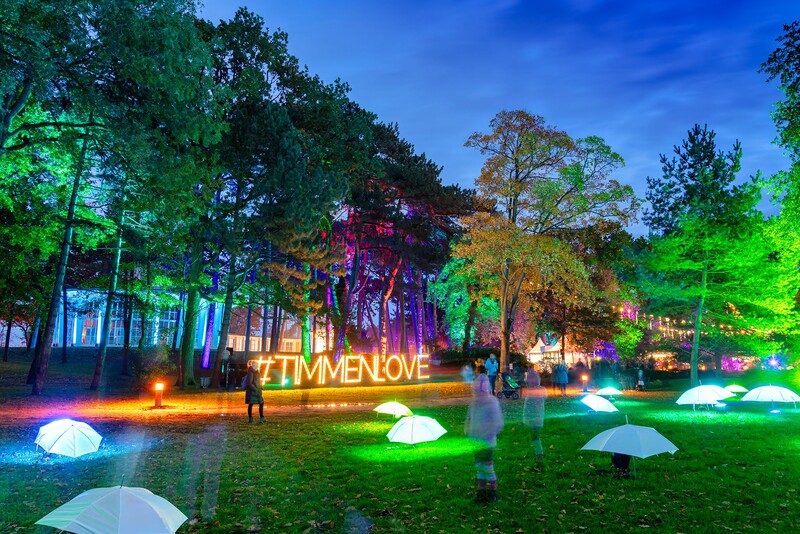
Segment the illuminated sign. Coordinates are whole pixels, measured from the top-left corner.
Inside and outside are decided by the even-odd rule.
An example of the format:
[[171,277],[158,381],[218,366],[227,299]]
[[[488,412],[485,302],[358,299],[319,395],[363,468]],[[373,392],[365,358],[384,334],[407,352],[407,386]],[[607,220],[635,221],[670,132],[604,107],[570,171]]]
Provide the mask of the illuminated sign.
[[378,383],[408,380],[424,380],[430,378],[425,372],[428,367],[427,361],[428,355],[415,355],[409,359],[399,355],[380,356],[376,355],[342,355],[336,363],[331,356],[323,355],[319,356],[310,364],[306,362],[302,355],[285,355],[278,354],[261,356],[248,362],[248,366],[257,363],[262,379],[262,384],[270,383],[277,372],[280,376],[276,383],[284,385],[290,382],[297,386],[311,382],[317,385],[336,383],[343,385],[357,385],[366,382]]

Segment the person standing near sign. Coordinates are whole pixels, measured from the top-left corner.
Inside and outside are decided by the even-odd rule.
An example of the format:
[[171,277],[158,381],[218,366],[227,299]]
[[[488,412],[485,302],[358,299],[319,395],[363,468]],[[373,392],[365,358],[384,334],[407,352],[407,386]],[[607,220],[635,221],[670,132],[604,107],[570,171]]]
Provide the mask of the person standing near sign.
[[490,383],[491,389],[491,394],[493,397],[496,393],[496,386],[497,376],[499,369],[499,364],[494,353],[491,353],[488,360],[485,362],[485,366],[488,378]]
[[247,412],[250,423],[254,422],[252,412],[254,404],[258,404],[259,410],[260,422],[264,423],[266,420],[264,416],[264,401],[262,391],[262,383],[258,363],[254,359],[248,369],[245,381],[245,401],[248,406]]

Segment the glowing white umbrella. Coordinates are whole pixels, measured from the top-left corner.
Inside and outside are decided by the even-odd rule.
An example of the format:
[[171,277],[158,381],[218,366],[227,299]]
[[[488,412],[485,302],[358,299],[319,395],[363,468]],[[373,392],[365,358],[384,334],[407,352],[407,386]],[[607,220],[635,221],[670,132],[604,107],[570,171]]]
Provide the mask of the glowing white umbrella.
[[408,408],[404,405],[400,403],[392,401],[381,404],[374,409],[375,412],[380,413],[392,415],[395,417],[412,416],[413,412]]
[[723,388],[733,393],[745,393],[749,391],[748,389],[742,386],[734,384],[729,385]]
[[666,452],[673,454],[679,449],[666,438],[651,427],[646,427],[625,423],[627,424],[601,432],[583,446],[581,450],[594,450],[625,454],[636,457],[644,458]]
[[435,419],[424,416],[408,416],[400,419],[387,434],[390,441],[410,444],[414,444],[429,441],[434,441],[443,435],[446,431]]
[[68,456],[73,458],[97,451],[102,438],[92,427],[85,423],[68,419],[62,419],[50,423],[41,427],[35,440],[35,444],[50,453]]
[[602,388],[596,392],[596,395],[607,396],[612,397],[615,395],[621,395],[624,393],[616,388],[610,387]]
[[[645,427],[626,423],[626,424],[602,432],[594,437],[580,449],[585,450],[595,450],[628,455],[634,457],[644,458],[666,452],[673,454],[679,449],[666,438],[651,427]],[[635,477],[635,461],[633,465]]]
[[715,405],[722,399],[734,396],[734,394],[718,386],[702,385],[690,389],[685,392],[677,399],[676,404],[682,405],[686,405],[690,404],[694,407],[699,404],[703,404],[707,405],[711,404]]
[[721,399],[723,399],[735,396],[735,393],[725,388],[715,385],[702,385],[699,387],[709,388],[714,391],[717,392]]
[[788,389],[783,387],[770,385],[755,388],[751,390],[743,396],[741,400],[744,401],[770,402],[774,404],[776,402],[791,402],[795,403],[800,400],[800,396]]
[[173,534],[188,519],[183,513],[168,501],[144,488],[119,486],[104,488],[97,488],[86,491],[48,514],[35,523],[79,534]]
[[619,411],[609,400],[594,394],[588,394],[579,400],[595,412],[605,412],[609,413]]

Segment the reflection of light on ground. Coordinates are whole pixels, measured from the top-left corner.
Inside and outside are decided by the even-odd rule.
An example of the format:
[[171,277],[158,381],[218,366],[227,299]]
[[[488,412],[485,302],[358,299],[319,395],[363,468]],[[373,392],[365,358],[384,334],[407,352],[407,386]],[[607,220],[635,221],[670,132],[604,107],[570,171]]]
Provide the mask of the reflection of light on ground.
[[390,421],[384,419],[379,421],[354,423],[333,426],[332,430],[338,434],[350,436],[359,436],[372,435],[384,437],[396,422]]
[[309,408],[329,408],[346,407],[351,406],[353,407],[364,406],[368,403],[317,403],[313,404],[303,404],[302,406]]
[[442,438],[436,441],[420,443],[413,445],[389,442],[385,436],[379,434],[375,436],[380,443],[350,448],[347,454],[357,459],[375,463],[398,463],[421,462],[436,458],[452,457],[472,454],[481,447],[478,444],[466,438]]
[[33,465],[37,464],[46,465],[62,465],[80,462],[88,462],[105,461],[113,458],[131,454],[137,454],[143,450],[153,448],[157,443],[153,440],[142,441],[138,443],[119,443],[112,440],[104,440],[98,451],[75,458],[54,454],[45,453],[41,448],[37,448],[33,443],[21,445],[13,443],[0,445],[0,464]]
[[662,410],[650,412],[646,414],[646,420],[650,420],[670,422],[679,422],[697,425],[721,426],[728,425],[732,426],[737,425],[755,425],[762,424],[771,419],[764,417],[768,414],[764,412],[737,412],[713,410],[692,410],[690,408],[687,410]]

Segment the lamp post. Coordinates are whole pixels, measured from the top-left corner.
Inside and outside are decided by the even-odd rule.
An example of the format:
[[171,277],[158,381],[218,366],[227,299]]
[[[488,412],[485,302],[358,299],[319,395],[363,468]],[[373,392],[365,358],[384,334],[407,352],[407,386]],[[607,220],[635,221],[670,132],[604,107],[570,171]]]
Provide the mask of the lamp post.
[[588,392],[588,376],[587,374],[583,374],[582,373],[581,378],[583,385],[583,392]]
[[164,388],[164,383],[158,381],[155,385],[155,403],[154,408],[162,408],[162,396]]

